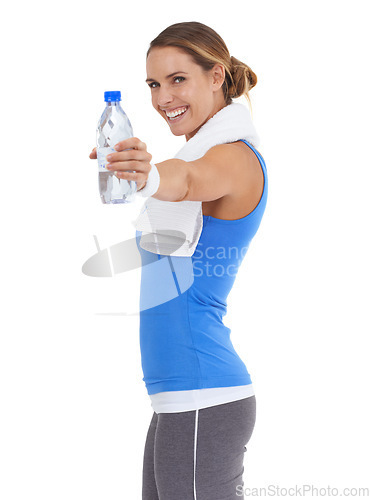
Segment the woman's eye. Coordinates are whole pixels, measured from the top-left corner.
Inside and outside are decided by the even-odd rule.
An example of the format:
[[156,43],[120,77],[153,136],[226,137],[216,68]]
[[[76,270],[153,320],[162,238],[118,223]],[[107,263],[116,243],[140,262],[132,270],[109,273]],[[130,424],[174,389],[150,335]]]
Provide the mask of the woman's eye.
[[[185,78],[181,76],[177,76],[179,77],[174,77],[173,81],[179,83],[185,80]],[[156,82],[152,82],[147,85],[152,89],[156,89],[159,84]]]

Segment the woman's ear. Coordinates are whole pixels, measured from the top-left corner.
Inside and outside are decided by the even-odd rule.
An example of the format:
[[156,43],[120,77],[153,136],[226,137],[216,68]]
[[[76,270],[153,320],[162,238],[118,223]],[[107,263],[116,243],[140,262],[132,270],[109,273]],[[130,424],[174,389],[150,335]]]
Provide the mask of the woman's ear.
[[214,86],[214,90],[218,91],[217,90],[222,87],[223,84],[225,79],[225,69],[223,65],[219,64],[215,64],[215,65],[212,69],[212,85]]

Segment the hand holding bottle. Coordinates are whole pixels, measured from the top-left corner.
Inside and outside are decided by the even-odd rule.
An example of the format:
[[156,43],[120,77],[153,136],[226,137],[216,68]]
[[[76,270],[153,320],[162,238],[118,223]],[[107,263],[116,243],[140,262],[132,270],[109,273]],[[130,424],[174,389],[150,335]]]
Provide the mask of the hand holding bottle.
[[106,159],[110,162],[106,166],[107,169],[114,172],[119,179],[131,180],[137,183],[137,190],[141,189],[146,184],[151,168],[150,162],[152,158],[151,154],[147,152],[147,148],[146,144],[136,137],[132,137],[117,143],[114,148],[117,152],[109,154]]
[[[137,190],[143,188],[147,181],[151,167],[150,162],[152,158],[151,154],[147,152],[147,145],[134,136],[117,143],[114,148],[118,152],[107,154],[106,159],[110,162],[106,164],[106,168],[114,174],[117,178],[137,182]],[[97,153],[95,147],[89,155],[90,159],[97,159]]]

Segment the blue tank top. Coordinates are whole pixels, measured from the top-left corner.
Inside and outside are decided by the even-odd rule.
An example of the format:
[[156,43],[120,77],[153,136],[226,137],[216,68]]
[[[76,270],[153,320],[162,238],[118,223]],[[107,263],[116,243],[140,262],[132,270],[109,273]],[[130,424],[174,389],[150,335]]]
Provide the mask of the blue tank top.
[[259,152],[250,144],[243,140],[254,152],[260,161],[264,176],[263,192],[258,204],[250,214],[237,220],[226,220],[203,215],[203,229],[193,256],[183,257],[155,254],[140,248],[141,231],[136,231],[136,241],[142,260],[140,299],[140,340],[141,362],[146,388],[149,395],[165,391],[175,391],[237,386],[251,384],[251,378],[245,364],[236,352],[230,337],[231,330],[223,322],[223,317],[227,311],[227,299],[250,243],[258,229],[266,206],[268,187],[267,173],[265,163]]

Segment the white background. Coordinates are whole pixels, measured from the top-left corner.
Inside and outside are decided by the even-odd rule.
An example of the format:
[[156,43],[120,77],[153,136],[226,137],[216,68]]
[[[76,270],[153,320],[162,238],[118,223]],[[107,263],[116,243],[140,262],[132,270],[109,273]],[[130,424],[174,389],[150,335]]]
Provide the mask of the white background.
[[104,107],[104,90],[122,90],[122,106],[130,118],[136,135],[146,143],[156,162],[172,157],[185,141],[183,137],[173,137],[164,121],[152,107],[146,82],[145,57],[150,41],[169,25],[181,21],[200,21],[212,27],[225,39],[231,54],[250,65],[259,79],[251,94],[254,123],[261,138],[260,148],[269,172],[269,196],[264,218],[241,267],[229,300],[225,324],[231,327],[233,344],[251,372],[257,400],[257,421],[245,458],[244,485],[253,488],[309,486],[322,487],[368,487],[369,446],[369,237],[369,91],[367,2],[319,1],[149,2],[37,1],[8,4],[2,16],[1,42],[3,75],[1,80],[2,206],[2,297],[0,363],[0,471],[0,497],[5,500],[45,499],[62,500],[141,499],[142,459],[146,434],[152,414],[141,371],[137,314],[139,270],[109,278],[92,278],[81,273],[82,264],[97,251],[93,234],[102,248],[135,236],[132,223],[143,202],[142,197],[130,206],[105,206],[100,203],[97,186],[97,164],[87,156],[95,145],[95,127]]

